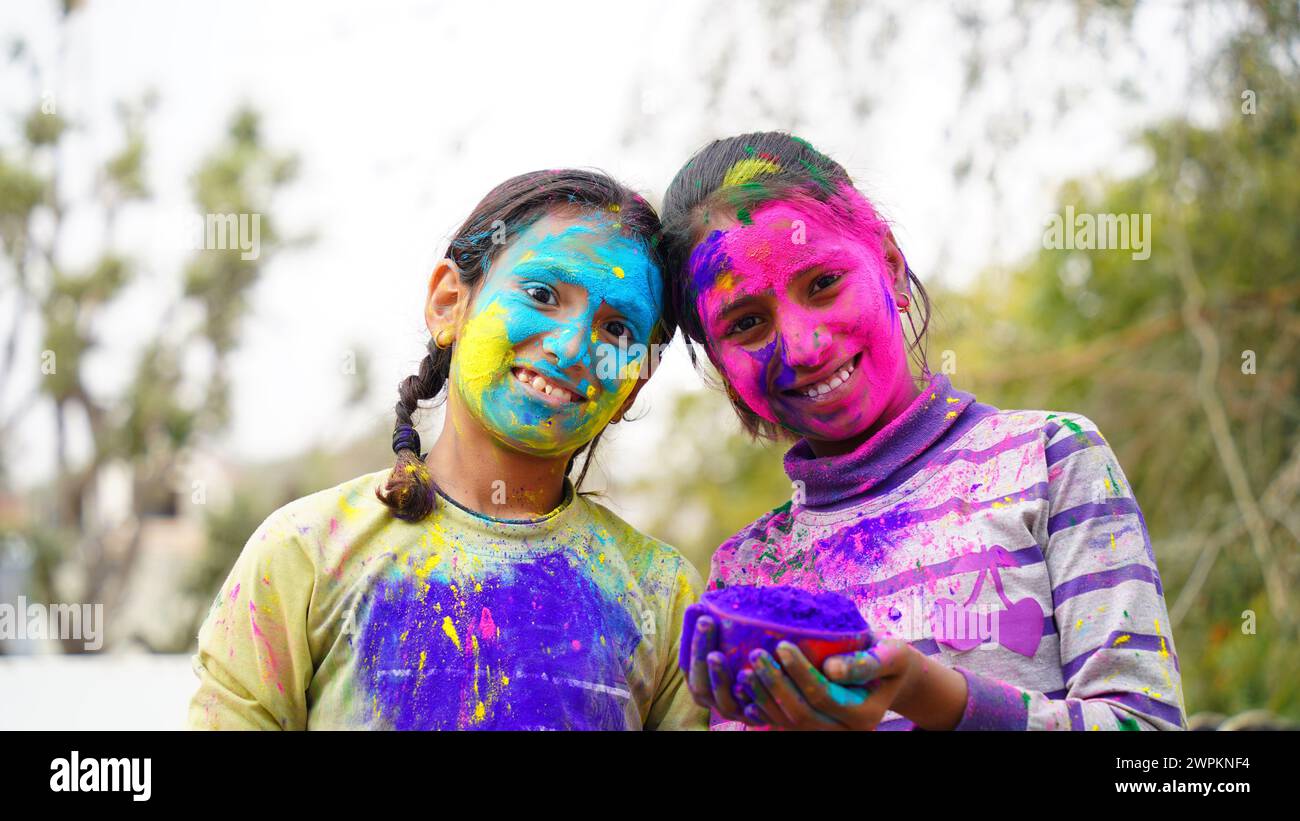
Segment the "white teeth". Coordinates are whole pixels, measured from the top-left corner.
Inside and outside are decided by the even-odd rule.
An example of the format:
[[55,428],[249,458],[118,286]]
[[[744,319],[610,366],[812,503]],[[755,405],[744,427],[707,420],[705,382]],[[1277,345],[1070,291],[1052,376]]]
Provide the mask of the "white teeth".
[[846,382],[850,377],[854,370],[853,361],[849,361],[827,381],[815,384],[809,388],[804,390],[804,394],[810,398],[816,398],[837,388]]
[[529,384],[535,390],[566,401],[576,401],[573,393],[562,387],[552,385],[539,375],[535,374],[530,378],[524,369],[520,369],[514,373],[520,383]]

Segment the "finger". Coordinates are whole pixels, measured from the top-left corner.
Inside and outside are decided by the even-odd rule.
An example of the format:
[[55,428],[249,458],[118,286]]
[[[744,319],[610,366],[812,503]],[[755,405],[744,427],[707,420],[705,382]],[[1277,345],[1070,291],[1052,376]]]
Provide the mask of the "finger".
[[[814,712],[814,717],[824,722],[843,723],[840,715],[848,705],[841,703],[832,690],[835,686],[815,667],[793,643],[782,641],[776,649],[782,668],[795,687]],[[843,688],[837,688],[843,693]]]
[[764,704],[766,712],[771,716],[776,710],[785,715],[786,721],[782,723],[792,726],[800,726],[815,723],[814,711],[773,657],[764,650],[756,650],[751,655],[751,660],[761,683],[775,703],[774,707]]
[[873,648],[858,652],[831,656],[823,664],[823,669],[827,678],[836,683],[846,685],[863,685],[868,681],[878,677],[879,661]]
[[759,706],[751,703],[744,708],[744,715],[746,723],[752,726],[771,726],[771,722]]
[[742,686],[737,682],[732,689],[733,695],[738,706],[743,707],[753,703],[752,693]]
[[733,682],[724,654],[718,651],[714,651],[707,656],[707,663],[709,672],[711,696],[714,706],[718,713],[731,720],[741,720],[741,706],[736,703],[733,694]]
[[773,703],[755,672],[751,669],[746,669],[741,672],[737,687],[748,696],[748,703],[743,709],[743,714],[747,722],[758,726],[773,726],[779,723],[763,706]]
[[691,662],[687,681],[688,687],[696,701],[706,706],[713,706],[713,698],[707,657],[714,649],[714,624],[712,619],[706,616],[702,616],[697,619],[691,642]]

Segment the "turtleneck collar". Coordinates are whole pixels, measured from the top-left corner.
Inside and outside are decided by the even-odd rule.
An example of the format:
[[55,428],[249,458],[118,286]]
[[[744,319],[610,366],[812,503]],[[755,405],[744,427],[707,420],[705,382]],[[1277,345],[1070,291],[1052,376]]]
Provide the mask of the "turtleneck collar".
[[956,423],[963,412],[976,400],[973,395],[954,389],[944,374],[934,374],[926,387],[903,412],[852,452],[837,456],[819,458],[815,456],[808,441],[802,438],[785,454],[784,465],[790,480],[803,482],[806,507],[833,507],[862,496],[927,450]]

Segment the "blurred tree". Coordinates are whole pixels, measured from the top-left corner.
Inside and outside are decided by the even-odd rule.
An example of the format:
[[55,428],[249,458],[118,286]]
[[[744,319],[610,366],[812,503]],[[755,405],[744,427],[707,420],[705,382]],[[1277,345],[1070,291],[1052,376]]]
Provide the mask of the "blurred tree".
[[[27,62],[38,104],[23,116],[20,143],[0,148],[0,235],[6,291],[16,304],[13,323],[4,336],[0,391],[8,391],[17,368],[39,370],[34,390],[0,422],[0,480],[8,480],[8,461],[15,448],[32,444],[13,440],[14,425],[25,413],[48,412],[55,418],[55,479],[32,497],[37,508],[16,533],[32,555],[32,595],[55,601],[103,603],[110,624],[138,558],[147,516],[176,514],[178,493],[206,498],[203,487],[181,487],[185,455],[196,443],[223,430],[229,415],[229,356],[236,347],[250,292],[277,253],[292,245],[268,210],[275,193],[296,176],[296,158],[266,149],[256,112],[246,107],[235,112],[220,143],[202,160],[191,181],[196,232],[204,235],[181,273],[182,291],[164,312],[147,320],[157,333],[138,355],[126,389],[116,396],[93,391],[88,384],[104,318],[124,300],[141,263],[117,248],[116,220],[122,211],[152,202],[146,171],[146,122],[157,101],[149,94],[118,108],[123,147],[103,162],[92,191],[78,196],[61,184],[69,158],[63,144],[73,127],[41,82],[41,68],[19,43],[9,52],[13,63]],[[98,251],[88,265],[73,265],[63,228],[73,214],[93,215],[102,225]],[[106,474],[115,470],[129,475],[131,503],[124,522],[103,516],[100,506]],[[38,326],[40,361],[17,362],[19,343],[29,324]],[[89,441],[87,457],[74,459],[70,452],[72,440]],[[220,513],[210,529],[222,533],[222,522],[242,510],[237,506],[228,515]],[[80,652],[82,641],[65,640],[65,651]],[[77,11],[74,3],[62,9],[61,24]],[[198,379],[191,362],[206,362]]]

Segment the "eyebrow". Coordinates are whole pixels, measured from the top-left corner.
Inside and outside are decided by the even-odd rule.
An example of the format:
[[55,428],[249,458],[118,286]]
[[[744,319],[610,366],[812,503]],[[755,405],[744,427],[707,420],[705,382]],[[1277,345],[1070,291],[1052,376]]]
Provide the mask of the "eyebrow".
[[735,310],[746,307],[749,303],[758,302],[761,295],[769,295],[772,293],[771,289],[767,289],[761,292],[745,295],[724,304],[721,309],[717,312],[715,318],[720,319]]
[[[797,280],[821,269],[830,268],[843,262],[843,248],[835,247],[819,253],[806,263],[790,280]],[[717,314],[721,317],[738,308],[744,307],[748,302],[756,300],[759,295],[770,295],[774,292],[771,288],[743,296],[724,304]]]

